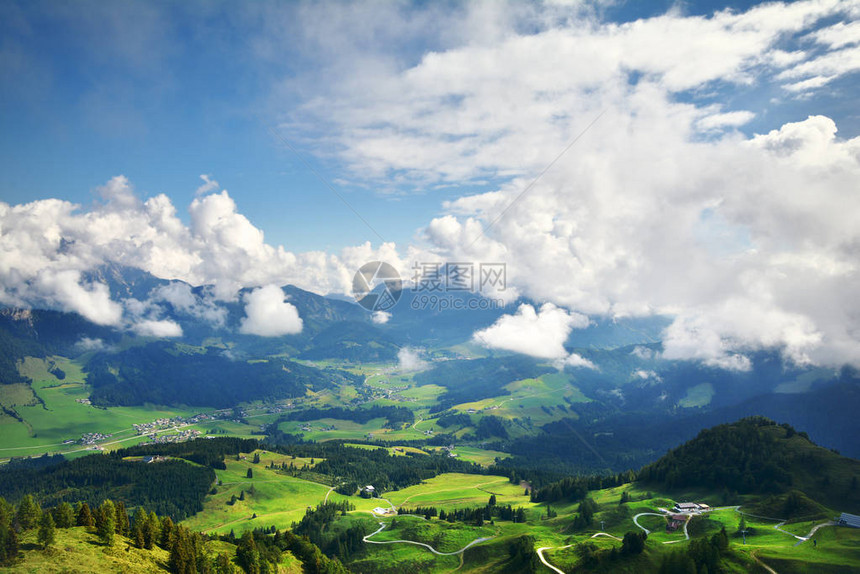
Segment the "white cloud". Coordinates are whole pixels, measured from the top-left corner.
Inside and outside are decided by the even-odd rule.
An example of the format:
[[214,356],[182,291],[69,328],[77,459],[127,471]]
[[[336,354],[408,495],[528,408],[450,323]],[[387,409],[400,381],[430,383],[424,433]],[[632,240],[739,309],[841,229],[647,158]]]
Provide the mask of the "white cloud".
[[[370,243],[344,248],[338,255],[321,252],[294,253],[266,243],[263,232],[242,215],[226,190],[196,197],[189,207],[191,222],[187,227],[177,216],[176,209],[167,195],[158,195],[141,202],[127,178],[118,175],[96,191],[102,199],[86,211],[77,205],[56,199],[41,200],[15,206],[0,202],[0,304],[14,306],[42,306],[77,312],[97,323],[117,326],[123,323],[123,305],[136,314],[125,318],[128,322],[158,311],[152,304],[167,300],[179,311],[218,326],[224,325],[225,311],[216,304],[220,300],[232,300],[239,289],[270,284],[290,284],[322,294],[350,292],[353,272],[368,261],[384,259],[408,275],[409,266],[391,242],[374,247]],[[153,292],[151,301],[134,304],[112,301],[105,285],[80,283],[82,274],[108,262],[138,268],[164,279],[178,279],[193,285],[212,285],[211,289],[195,294],[182,284],[173,284]]]
[[204,195],[212,191],[219,189],[220,187],[219,183],[210,176],[212,175],[202,174],[199,177],[204,183],[196,189],[195,195],[198,196]]
[[383,311],[377,311],[372,314],[371,318],[373,323],[378,324],[385,324],[389,321],[391,317],[391,313]]
[[755,117],[754,113],[747,111],[735,111],[733,112],[719,113],[706,116],[697,121],[695,125],[699,130],[706,131],[731,127],[735,128],[747,124]]
[[286,297],[282,289],[276,285],[268,285],[252,291],[244,296],[246,317],[242,319],[239,329],[241,333],[269,337],[275,337],[300,333],[304,324],[295,306],[285,301]]
[[151,301],[165,301],[171,304],[176,311],[187,314],[196,319],[204,321],[215,327],[223,327],[226,321],[227,309],[218,305],[212,294],[206,289],[200,296],[194,293],[192,289],[188,284],[180,282],[172,282],[154,289],[150,296]]
[[570,358],[563,345],[574,328],[586,328],[589,323],[588,317],[575,313],[570,313],[550,303],[546,303],[537,311],[530,304],[522,304],[514,315],[504,315],[488,328],[473,333],[474,341],[488,348],[506,350],[546,359],[565,359]]
[[649,348],[640,346],[636,346],[631,352],[631,354],[641,359],[646,360],[651,360],[655,358],[655,352]]
[[143,320],[133,325],[133,330],[138,334],[142,336],[161,337],[181,337],[183,333],[182,329],[180,325],[170,320]]
[[818,30],[810,35],[819,43],[825,44],[831,48],[841,48],[850,45],[860,44],[860,20],[848,22],[839,22],[829,27]]
[[[327,142],[343,149],[341,156],[358,178],[389,186],[391,182],[421,185],[533,174],[542,169],[599,111],[613,104],[607,97],[622,97],[644,82],[667,94],[709,90],[714,83],[747,85],[774,80],[774,74],[809,74],[825,68],[830,75],[853,71],[850,53],[785,51],[783,41],[810,30],[828,17],[845,14],[859,3],[827,0],[763,4],[740,13],[726,9],[708,16],[686,16],[678,9],[656,17],[620,24],[601,22],[595,11],[576,7],[568,9],[544,5],[525,7],[500,3],[491,9],[484,5],[446,19],[455,31],[441,39],[429,35],[425,40],[440,45],[414,60],[393,63],[370,48],[340,55],[337,81],[320,85],[314,98],[293,114],[300,119],[283,125],[286,130],[306,124],[308,115],[330,128]],[[723,117],[724,125],[736,126],[749,120],[749,111]],[[477,17],[491,23],[492,33],[485,35]],[[341,34],[364,35],[347,25]]]
[[654,382],[654,384],[662,382],[662,379],[658,373],[652,370],[641,370],[641,369],[634,372],[634,376],[641,380],[646,381],[650,380]]
[[106,350],[107,346],[103,340],[99,338],[82,337],[75,345],[76,349],[81,352],[98,351]]
[[404,372],[413,372],[423,370],[428,367],[428,363],[422,359],[419,350],[409,347],[402,347],[398,352],[398,369]]
[[570,353],[570,355],[563,359],[559,360],[556,364],[557,368],[563,369],[564,367],[581,368],[597,369],[596,365],[589,360],[575,353]]
[[77,313],[96,324],[118,326],[122,316],[122,307],[110,299],[110,294],[106,285],[99,283],[93,283],[86,286],[82,285],[80,273],[73,270],[54,271],[44,270],[37,275],[35,282],[36,288],[42,292],[46,299]]

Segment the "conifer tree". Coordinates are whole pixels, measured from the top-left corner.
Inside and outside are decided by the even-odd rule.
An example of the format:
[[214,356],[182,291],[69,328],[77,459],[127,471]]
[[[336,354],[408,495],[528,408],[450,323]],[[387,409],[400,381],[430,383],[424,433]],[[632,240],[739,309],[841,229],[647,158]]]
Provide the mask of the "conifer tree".
[[42,546],[45,550],[55,542],[56,534],[56,530],[55,523],[50,512],[44,512],[41,517],[39,522],[38,541]]
[[115,527],[118,534],[123,535],[127,535],[129,531],[129,517],[124,502],[120,500],[115,503],[116,523]]
[[161,522],[161,533],[159,545],[164,549],[167,550],[171,549],[173,540],[174,530],[174,526],[173,522],[169,516],[166,516]]
[[160,533],[161,524],[155,512],[151,512],[143,526],[144,548],[150,550],[154,547]]
[[19,505],[16,517],[19,526],[24,530],[28,530],[34,528],[38,523],[41,513],[41,509],[31,494],[26,494],[22,499]]
[[131,531],[131,537],[137,548],[144,548],[145,544],[144,529],[144,525],[148,520],[148,516],[142,506],[138,506],[134,513]]
[[116,508],[112,501],[108,499],[103,502],[97,513],[97,522],[96,520],[97,533],[100,539],[105,545],[110,546],[114,544],[116,529]]
[[93,527],[95,524],[94,518],[90,509],[89,505],[84,501],[81,505],[77,515],[77,526]]
[[247,574],[261,574],[261,564],[260,553],[252,534],[250,531],[246,531],[242,536],[236,552],[238,562]]
[[75,525],[76,519],[75,513],[73,507],[67,502],[63,502],[54,508],[54,519],[55,523],[58,528],[68,528]]
[[14,508],[0,496],[0,566],[11,564],[18,555],[19,547],[18,537],[13,524]]

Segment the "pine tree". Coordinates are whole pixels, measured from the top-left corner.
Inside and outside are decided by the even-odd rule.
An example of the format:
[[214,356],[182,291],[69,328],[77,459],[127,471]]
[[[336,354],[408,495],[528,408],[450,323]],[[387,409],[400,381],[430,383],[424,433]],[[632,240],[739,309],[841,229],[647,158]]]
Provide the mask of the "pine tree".
[[85,502],[83,502],[80,507],[77,517],[77,526],[93,527],[95,524],[94,518],[90,509],[89,505]]
[[0,566],[11,564],[16,558],[19,550],[19,544],[17,535],[13,523],[14,508],[0,496]]
[[115,523],[116,533],[123,535],[127,535],[129,531],[129,517],[124,502],[120,500],[115,503],[115,512],[116,516]]
[[246,477],[250,479],[253,478],[253,469],[249,467],[247,470]]
[[55,542],[56,534],[56,527],[51,513],[46,512],[42,514],[39,523],[38,538],[38,542],[42,545],[43,549],[46,549]]
[[22,499],[19,505],[16,517],[19,525],[23,530],[28,530],[37,526],[41,514],[41,510],[31,494],[26,494]]
[[155,544],[158,538],[161,524],[155,512],[150,512],[143,526],[144,548],[148,550],[151,550]]
[[105,545],[110,546],[114,544],[116,529],[116,508],[112,501],[108,499],[103,502],[97,513],[97,522],[96,520],[97,533],[100,539]]
[[54,508],[54,519],[55,523],[58,528],[68,528],[75,525],[76,519],[73,507],[68,502],[64,502]]
[[246,531],[242,536],[236,552],[237,561],[247,574],[261,574],[260,554],[252,534],[250,531]]
[[495,506],[497,503],[497,499],[495,494],[491,494],[491,495],[488,502],[489,506]]
[[169,566],[170,570],[173,574],[197,574],[196,560],[196,556],[190,534],[186,528],[180,526],[175,528],[173,539],[170,550]]
[[144,526],[148,520],[148,516],[142,506],[138,506],[133,517],[133,524],[131,530],[131,537],[134,541],[137,548],[144,548],[145,544],[144,530]]
[[161,525],[161,533],[159,546],[166,550],[171,549],[173,540],[174,530],[175,528],[173,522],[169,516],[162,518]]

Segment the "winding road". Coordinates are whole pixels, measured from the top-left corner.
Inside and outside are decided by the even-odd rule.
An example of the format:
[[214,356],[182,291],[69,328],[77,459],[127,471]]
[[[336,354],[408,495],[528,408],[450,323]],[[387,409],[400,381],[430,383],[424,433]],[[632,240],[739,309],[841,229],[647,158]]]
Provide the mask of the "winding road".
[[405,543],[424,547],[428,549],[433,553],[440,556],[450,556],[459,555],[469,548],[475,545],[493,538],[493,536],[489,537],[481,537],[472,541],[462,548],[452,552],[441,552],[429,545],[424,543],[407,540],[374,541],[369,539],[386,528],[386,523],[380,522],[380,527],[372,533],[363,537],[363,542],[370,544],[388,544]]
[[[645,512],[637,514],[633,517],[633,521],[636,526],[645,532],[646,535],[652,532],[640,524],[638,523],[638,517],[650,515],[664,517],[665,517],[668,512],[667,510],[665,514],[657,513]],[[685,515],[687,519],[684,523],[683,528],[683,532],[685,536],[685,540],[673,540],[662,542],[665,544],[672,544],[684,541],[690,539],[687,527],[692,515],[684,513],[680,513]]]
[[573,543],[568,545],[559,547],[542,547],[537,549],[536,551],[540,561],[546,566],[555,572],[559,574],[565,574],[565,572],[549,563],[544,556],[544,551],[558,549],[564,549],[573,546]]

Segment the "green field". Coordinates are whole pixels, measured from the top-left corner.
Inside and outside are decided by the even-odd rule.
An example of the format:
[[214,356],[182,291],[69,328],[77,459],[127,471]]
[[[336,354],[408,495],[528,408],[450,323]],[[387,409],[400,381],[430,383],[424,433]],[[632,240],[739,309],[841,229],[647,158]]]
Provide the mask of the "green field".
[[[314,507],[325,500],[338,501],[348,498],[360,511],[369,511],[379,503],[358,497],[346,497],[334,492],[331,485],[292,476],[278,469],[268,468],[272,462],[279,468],[283,463],[299,469],[306,465],[312,470],[314,464],[322,460],[295,458],[259,450],[260,462],[253,464],[253,453],[245,453],[240,461],[228,457],[225,470],[217,470],[217,493],[207,495],[204,504],[204,510],[184,522],[189,528],[209,533],[227,534],[232,530],[239,534],[244,530],[273,525],[280,529],[289,528],[292,523],[300,520],[308,507]],[[246,500],[238,500],[232,505],[228,504],[233,496],[239,497],[244,490]],[[247,470],[252,468],[253,478],[247,478]]]
[[[21,374],[32,379],[30,399],[22,404],[27,392],[18,385],[11,389],[3,389],[5,400],[18,400],[16,410],[25,422],[20,422],[6,415],[0,415],[0,458],[52,452],[73,452],[82,450],[81,445],[62,445],[63,441],[79,439],[83,433],[98,433],[114,435],[109,442],[121,446],[131,446],[140,440],[133,431],[131,424],[149,422],[159,418],[170,418],[178,416],[189,416],[207,409],[160,408],[151,406],[137,407],[116,407],[108,409],[97,408],[76,401],[89,398],[89,390],[79,365],[72,361],[59,357],[40,359],[29,357],[19,367]],[[56,365],[67,374],[62,381],[49,372],[50,365]]]

